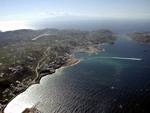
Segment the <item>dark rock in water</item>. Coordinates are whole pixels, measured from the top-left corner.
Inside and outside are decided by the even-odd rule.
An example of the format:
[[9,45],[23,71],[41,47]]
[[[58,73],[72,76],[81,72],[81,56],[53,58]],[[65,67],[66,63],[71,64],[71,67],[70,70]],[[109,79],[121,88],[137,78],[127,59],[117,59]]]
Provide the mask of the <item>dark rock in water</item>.
[[22,113],[41,113],[39,110],[34,107],[30,108],[26,108]]

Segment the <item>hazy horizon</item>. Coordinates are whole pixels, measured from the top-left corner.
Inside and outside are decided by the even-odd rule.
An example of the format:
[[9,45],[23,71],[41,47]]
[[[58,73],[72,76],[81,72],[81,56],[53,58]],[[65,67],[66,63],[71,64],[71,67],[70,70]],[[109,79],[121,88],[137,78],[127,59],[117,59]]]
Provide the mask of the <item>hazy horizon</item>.
[[68,23],[70,24],[82,21],[82,22],[93,21],[97,21],[101,22],[105,21],[109,22],[110,21],[108,20],[117,22],[118,21],[122,21],[122,22],[126,21],[139,23],[144,22],[148,22],[150,19],[150,9],[149,4],[150,6],[150,1],[148,0],[117,0],[116,1],[112,0],[91,0],[93,1],[85,0],[75,0],[77,1],[69,0],[54,0],[56,1],[48,0],[41,1],[33,0],[14,0],[12,1],[8,0],[4,0],[6,1],[1,1],[0,14],[1,12],[0,19],[0,30],[4,31],[20,29],[35,29],[40,28],[39,26],[46,28],[48,27],[53,28],[61,27],[57,24],[60,24],[69,26],[66,24],[61,24],[64,23]]

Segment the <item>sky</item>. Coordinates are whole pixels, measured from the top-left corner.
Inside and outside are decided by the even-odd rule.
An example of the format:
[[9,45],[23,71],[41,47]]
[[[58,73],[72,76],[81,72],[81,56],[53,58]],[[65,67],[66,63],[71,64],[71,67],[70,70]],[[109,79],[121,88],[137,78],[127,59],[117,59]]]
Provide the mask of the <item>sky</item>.
[[10,30],[24,28],[30,28],[30,23],[35,22],[37,22],[41,20],[47,19],[50,21],[59,21],[80,20],[91,20],[112,19],[116,19],[137,20],[150,20],[150,0],[1,0],[0,3],[0,29],[4,31],[6,30]]

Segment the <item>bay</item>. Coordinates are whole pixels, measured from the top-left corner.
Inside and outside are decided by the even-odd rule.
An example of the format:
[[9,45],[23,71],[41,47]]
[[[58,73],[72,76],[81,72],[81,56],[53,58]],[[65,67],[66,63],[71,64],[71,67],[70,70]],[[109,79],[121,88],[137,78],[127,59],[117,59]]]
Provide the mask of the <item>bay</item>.
[[[150,99],[150,52],[150,45],[146,44],[140,44],[134,41],[130,40],[130,38],[124,35],[119,35],[118,41],[117,39],[114,44],[104,44],[103,47],[106,51],[95,54],[90,55],[86,53],[76,53],[76,58],[80,59],[80,63],[66,68],[61,68],[57,70],[55,74],[45,76],[41,79],[40,84],[36,84],[31,86],[24,92],[19,95],[9,103],[5,110],[5,113],[21,113],[25,108],[30,107],[34,105],[43,113],[105,113],[126,112],[130,113],[145,112],[149,108],[147,106],[150,102],[147,100]],[[149,52],[145,52],[146,49]],[[135,60],[139,58],[141,60]]]

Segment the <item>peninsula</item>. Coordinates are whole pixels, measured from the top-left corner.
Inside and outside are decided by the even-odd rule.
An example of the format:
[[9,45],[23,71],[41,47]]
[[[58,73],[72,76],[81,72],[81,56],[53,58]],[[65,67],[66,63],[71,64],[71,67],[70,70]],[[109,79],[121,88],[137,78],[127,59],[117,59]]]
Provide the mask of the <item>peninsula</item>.
[[24,29],[22,30],[10,31],[4,32],[0,32],[0,111],[2,112],[4,108],[14,97],[22,92],[26,89],[31,85],[39,82],[39,81],[43,76],[54,73],[56,69],[61,68],[59,67],[71,65],[78,62],[78,60],[74,58],[73,54],[79,51],[91,53],[94,53],[102,50],[101,43],[112,43],[116,40],[116,36],[111,31],[107,30],[88,31],[72,30],[45,29],[37,30]]
[[141,43],[145,43],[150,44],[150,32],[136,32],[132,33],[127,34],[134,40]]

